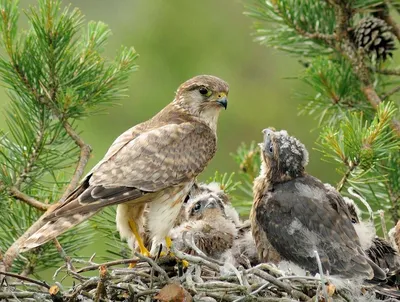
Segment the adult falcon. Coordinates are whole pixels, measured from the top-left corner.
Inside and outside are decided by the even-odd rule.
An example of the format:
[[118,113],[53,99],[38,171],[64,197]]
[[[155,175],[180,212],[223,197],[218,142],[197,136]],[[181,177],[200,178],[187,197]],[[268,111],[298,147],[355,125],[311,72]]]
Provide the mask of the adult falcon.
[[335,190],[328,190],[321,181],[305,173],[305,167],[308,162],[308,153],[304,146],[295,138],[288,135],[286,131],[275,131],[265,128],[261,156],[262,161],[261,172],[254,184],[254,201],[251,214],[252,231],[259,254],[263,256],[266,250],[296,264],[313,273],[319,272],[315,251],[317,251],[321,262],[323,271],[333,275],[338,275],[348,278],[370,279],[374,278],[384,280],[386,276],[384,272],[367,257],[361,246],[356,232],[352,224],[349,212],[341,195]]
[[196,176],[203,171],[216,152],[217,139],[216,132],[218,118],[221,108],[227,108],[228,83],[214,76],[200,75],[186,81],[178,88],[174,100],[151,119],[135,126],[122,134],[115,140],[102,160],[98,163],[64,202],[44,214],[47,223],[25,241],[20,248],[21,253],[41,245],[94,215],[104,207],[118,204],[116,221],[121,237],[130,239],[134,236],[139,244],[141,254],[150,255],[139,234],[142,227],[142,216],[145,204],[149,204],[148,229],[153,243],[152,256],[156,250],[157,245],[165,239],[168,246],[172,243],[167,235],[179,213],[182,202],[194,182]]

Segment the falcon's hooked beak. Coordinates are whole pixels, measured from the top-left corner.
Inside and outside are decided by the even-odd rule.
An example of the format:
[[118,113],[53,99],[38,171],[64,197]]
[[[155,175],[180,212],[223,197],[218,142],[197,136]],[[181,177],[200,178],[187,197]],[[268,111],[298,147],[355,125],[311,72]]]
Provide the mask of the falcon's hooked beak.
[[226,110],[228,105],[228,101],[226,93],[222,92],[218,94],[218,97],[216,101],[219,105],[223,106],[225,109]]

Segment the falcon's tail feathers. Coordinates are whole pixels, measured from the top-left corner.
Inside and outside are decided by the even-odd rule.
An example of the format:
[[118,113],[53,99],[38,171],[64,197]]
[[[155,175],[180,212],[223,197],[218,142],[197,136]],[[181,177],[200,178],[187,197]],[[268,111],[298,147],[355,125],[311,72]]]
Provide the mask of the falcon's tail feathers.
[[82,213],[77,213],[70,216],[62,216],[55,219],[49,221],[33,234],[24,242],[23,242],[19,248],[19,252],[22,253],[39,246],[55,238],[68,230],[73,227],[88,219],[92,216],[97,213],[98,210]]
[[374,275],[373,274],[373,279],[378,280],[386,280],[387,278],[387,276],[384,270],[382,269],[371,260],[367,257],[368,264],[372,267]]

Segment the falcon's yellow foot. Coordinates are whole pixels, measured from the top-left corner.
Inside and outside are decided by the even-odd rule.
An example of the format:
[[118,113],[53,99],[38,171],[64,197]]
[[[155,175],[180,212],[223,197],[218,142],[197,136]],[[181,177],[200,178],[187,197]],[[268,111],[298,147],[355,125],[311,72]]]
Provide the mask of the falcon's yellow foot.
[[172,245],[172,239],[168,236],[166,236],[165,239],[167,249],[170,250],[170,249]]
[[171,252],[172,240],[168,235],[167,237],[165,237],[166,246],[168,251],[168,255],[175,258],[177,262],[181,263],[181,264],[183,268],[187,268],[189,266],[189,262],[185,260],[180,260],[182,259],[177,258],[173,252]]
[[139,246],[140,251],[140,255],[141,254],[146,257],[150,257],[150,253],[146,247],[145,246],[143,240],[140,235],[138,231],[137,225],[135,221],[133,220],[129,220],[129,225],[131,229],[131,230],[135,237]]
[[134,268],[137,264],[137,262],[133,262],[129,263],[128,269],[129,268]]
[[169,255],[171,254],[164,251],[162,251],[159,253],[159,257],[164,257],[168,255]]

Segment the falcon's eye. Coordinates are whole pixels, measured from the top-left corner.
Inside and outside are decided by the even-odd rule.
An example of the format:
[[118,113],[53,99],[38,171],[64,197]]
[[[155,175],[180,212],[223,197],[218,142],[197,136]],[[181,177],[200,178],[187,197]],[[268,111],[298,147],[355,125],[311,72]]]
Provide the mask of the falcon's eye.
[[211,90],[207,89],[207,88],[203,86],[199,88],[199,90],[200,94],[201,94],[208,97],[212,94]]
[[198,212],[201,208],[201,204],[199,203],[198,203],[194,206],[193,211],[194,213]]
[[357,222],[355,218],[353,218],[351,219],[352,223],[356,224],[355,223]]

